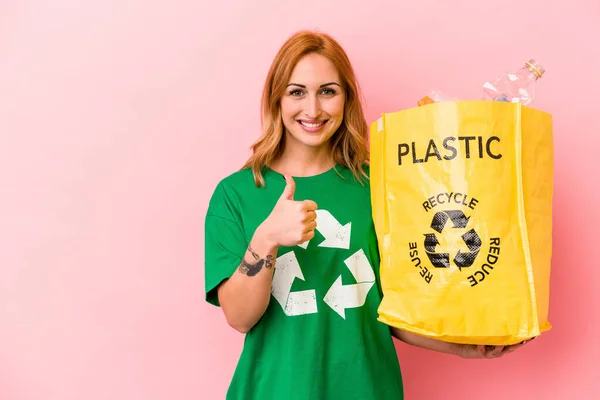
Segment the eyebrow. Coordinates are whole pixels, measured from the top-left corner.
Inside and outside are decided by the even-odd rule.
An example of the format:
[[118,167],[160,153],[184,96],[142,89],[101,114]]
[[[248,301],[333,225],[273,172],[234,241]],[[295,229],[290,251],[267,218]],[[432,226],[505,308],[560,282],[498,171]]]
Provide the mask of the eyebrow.
[[[331,82],[327,83],[320,85],[320,89],[321,88],[331,85],[336,85],[340,87],[342,86],[336,82]],[[299,84],[295,83],[291,83],[287,85],[287,87],[292,86],[297,86],[306,89],[306,85]]]

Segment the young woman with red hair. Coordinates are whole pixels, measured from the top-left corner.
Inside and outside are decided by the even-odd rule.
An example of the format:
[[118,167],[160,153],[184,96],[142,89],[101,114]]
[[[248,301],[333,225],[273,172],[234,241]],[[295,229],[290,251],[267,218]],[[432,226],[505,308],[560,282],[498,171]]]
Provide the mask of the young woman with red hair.
[[331,400],[403,399],[402,377],[391,335],[412,345],[469,358],[495,357],[515,349],[498,347],[487,351],[485,347],[445,343],[391,328],[377,321],[377,311],[382,295],[379,279],[379,259],[377,239],[372,221],[369,180],[368,126],[363,113],[357,79],[346,53],[334,39],[325,34],[303,31],[289,38],[275,57],[267,77],[262,98],[262,137],[252,146],[253,153],[242,169],[223,179],[217,186],[211,199],[205,222],[205,277],[207,302],[221,307],[230,326],[246,334],[244,347],[226,399]]

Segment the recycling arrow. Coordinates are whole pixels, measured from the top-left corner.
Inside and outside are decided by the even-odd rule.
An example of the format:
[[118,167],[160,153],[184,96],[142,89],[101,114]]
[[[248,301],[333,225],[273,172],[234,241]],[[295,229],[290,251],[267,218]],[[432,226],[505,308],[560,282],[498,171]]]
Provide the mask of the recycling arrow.
[[436,246],[440,243],[435,235],[435,234],[430,233],[425,235],[424,246],[427,254],[433,266],[437,268],[450,268],[450,258],[448,253],[435,253]]
[[[346,249],[350,249],[351,226],[351,222],[350,222],[342,226],[333,215],[329,211],[321,209],[316,209],[316,223],[317,225],[316,229],[324,236],[325,240],[319,244],[319,247],[335,248]],[[299,245],[299,246],[306,249],[310,241],[309,240]]]
[[466,217],[462,211],[458,210],[449,210],[437,212],[434,216],[432,221],[431,228],[441,233],[449,217],[452,222],[454,228],[466,228],[467,224],[470,217]]
[[296,278],[304,280],[303,274],[294,252],[291,251],[277,258],[277,262],[272,282],[271,292],[274,298],[278,301],[286,315],[290,316],[317,313],[317,306],[315,289],[293,292],[291,290],[293,283]]
[[459,270],[464,267],[468,267],[472,265],[475,259],[479,252],[482,242],[480,238],[477,234],[473,228],[471,230],[462,235],[462,237],[470,252],[461,253],[460,249],[454,259],[455,264],[458,266]]
[[[345,285],[342,282],[342,275],[338,276],[326,293],[323,300],[329,307],[344,319],[346,309],[364,306],[368,294],[375,283],[375,274],[371,265],[362,248],[346,259],[344,263],[357,283]],[[293,250],[283,255],[278,257],[272,282],[271,294],[281,306],[285,314],[289,316],[308,314],[318,313],[315,290],[308,290],[292,292],[291,289],[296,278],[304,280],[304,275]],[[319,247],[346,249],[350,249],[351,221],[342,226],[328,210],[316,210],[317,228],[325,239],[320,243]],[[298,245],[306,249],[310,241]]]
[[356,252],[345,260],[344,262],[357,283],[348,285],[342,285],[342,276],[340,275],[332,285],[326,294],[324,298],[325,303],[343,318],[345,319],[345,310],[349,308],[356,308],[364,305],[368,293],[375,282],[375,274],[362,248]]
[[424,247],[428,252],[435,252],[435,249],[439,242],[435,234],[429,233],[425,234]]
[[[458,252],[453,260],[459,270],[465,267],[470,267],[473,263],[479,252],[482,243],[480,238],[473,228],[461,236],[470,251],[468,252]],[[468,222],[470,217],[466,217],[462,211],[456,210],[438,211],[434,216],[430,227],[441,234],[449,218],[452,222],[454,228],[466,228]],[[450,268],[450,257],[448,253],[435,253],[436,247],[439,243],[438,239],[434,233],[426,233],[424,241],[424,246],[426,253],[434,267],[439,268]]]

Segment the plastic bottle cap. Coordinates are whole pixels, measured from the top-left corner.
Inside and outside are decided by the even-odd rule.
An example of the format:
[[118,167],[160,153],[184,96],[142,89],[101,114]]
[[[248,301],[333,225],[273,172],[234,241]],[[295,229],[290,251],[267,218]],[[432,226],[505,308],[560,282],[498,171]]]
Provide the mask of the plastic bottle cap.
[[538,61],[534,59],[530,59],[529,61],[525,63],[527,67],[531,69],[537,74],[540,79],[546,71],[544,69]]

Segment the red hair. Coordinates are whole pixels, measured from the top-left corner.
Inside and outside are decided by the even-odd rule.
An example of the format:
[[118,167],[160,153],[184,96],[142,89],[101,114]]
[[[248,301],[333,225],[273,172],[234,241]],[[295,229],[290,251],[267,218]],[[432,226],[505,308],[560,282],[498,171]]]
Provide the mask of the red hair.
[[273,61],[267,76],[262,95],[262,113],[261,118],[262,136],[251,146],[253,153],[242,168],[252,168],[256,185],[263,187],[265,183],[262,173],[263,167],[270,165],[274,160],[282,154],[284,142],[284,128],[281,116],[281,101],[293,70],[300,59],[309,54],[315,53],[327,58],[336,66],[346,98],[343,121],[331,139],[334,162],[351,170],[355,177],[361,182],[361,176],[367,177],[363,167],[369,162],[369,152],[367,143],[368,126],[364,116],[360,96],[360,89],[352,66],[346,53],[337,41],[327,34],[307,31],[301,31],[290,37],[282,46]]

